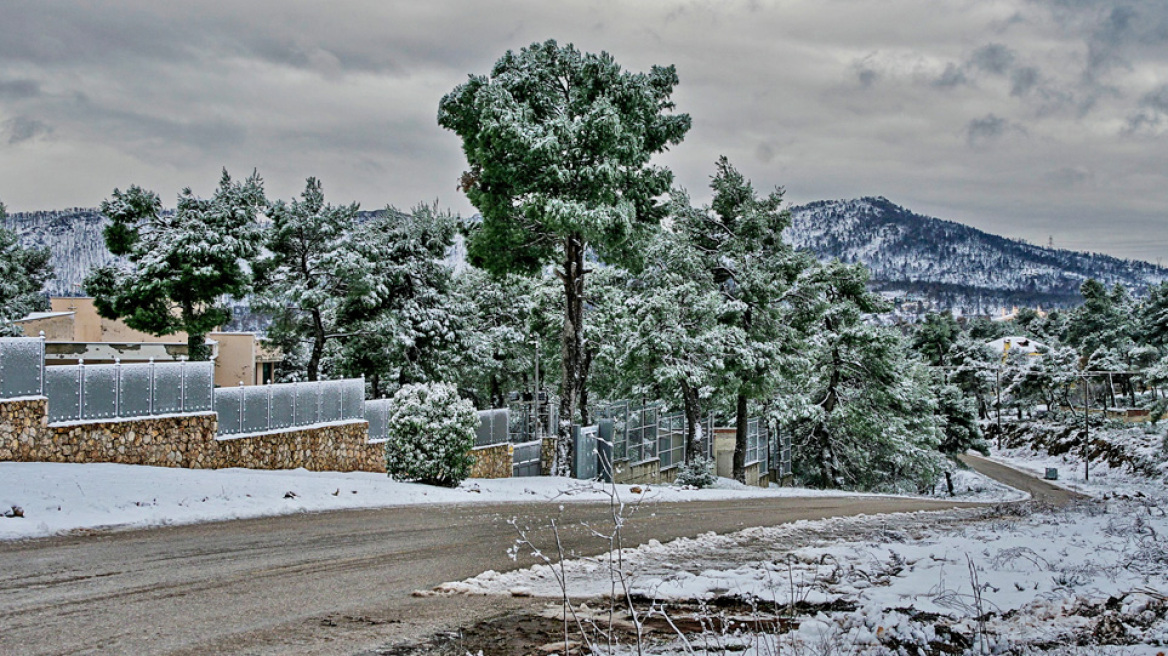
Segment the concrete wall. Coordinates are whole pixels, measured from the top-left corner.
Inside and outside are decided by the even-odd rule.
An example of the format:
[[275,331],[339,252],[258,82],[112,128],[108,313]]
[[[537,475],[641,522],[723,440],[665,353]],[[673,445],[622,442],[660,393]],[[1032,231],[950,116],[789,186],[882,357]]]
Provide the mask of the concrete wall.
[[49,425],[47,421],[47,401],[44,397],[24,400],[0,402],[0,460],[85,463],[98,462],[193,468],[242,467],[260,469],[288,469],[301,467],[318,471],[358,471],[385,472],[384,445],[367,443],[367,423],[359,421],[244,436],[234,439],[216,440],[217,415],[209,413],[94,422],[81,422]]

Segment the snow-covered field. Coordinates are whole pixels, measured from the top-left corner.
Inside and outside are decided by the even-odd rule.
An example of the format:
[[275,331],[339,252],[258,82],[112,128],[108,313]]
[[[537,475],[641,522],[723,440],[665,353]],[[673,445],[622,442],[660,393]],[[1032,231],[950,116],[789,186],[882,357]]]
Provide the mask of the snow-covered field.
[[[774,653],[778,644],[837,645],[842,653],[897,653],[896,647],[957,646],[984,638],[988,653],[1023,653],[1027,645],[1088,644],[1102,637],[1117,641],[1111,644],[1156,646],[1114,653],[1157,654],[1168,642],[1168,519],[1163,511],[1168,495],[1090,503],[1068,510],[1034,513],[1007,511],[958,511],[837,519],[678,540],[667,544],[653,543],[621,553],[623,578],[631,593],[667,604],[681,600],[712,601],[731,596],[757,605],[764,616],[774,607],[800,606],[798,628],[782,637],[746,633],[717,635],[718,640],[754,645],[747,653]],[[438,594],[517,594],[559,598],[563,592],[556,572],[547,565],[508,573],[487,572],[470,580],[440,586]],[[572,597],[595,598],[609,594],[614,574],[606,558],[567,561],[561,573]],[[662,646],[666,653],[683,648],[669,639]]]
[[[610,486],[562,478],[546,477],[467,481],[455,489],[396,482],[381,474],[230,469],[196,470],[108,464],[4,463],[0,463],[0,539],[38,537],[80,530],[111,527],[145,527],[332,510],[413,505],[418,504],[599,501],[609,499]],[[626,502],[680,501],[752,498],[838,496],[845,493],[791,488],[752,488],[722,478],[716,488],[700,490],[663,486],[616,486],[616,490]],[[959,472],[955,481],[961,500],[997,501],[1020,498],[1017,492],[970,472]],[[1,516],[15,506],[23,510],[23,518]]]
[[[994,458],[1040,477],[1048,466],[1059,468],[1060,483],[1094,498],[1064,510],[1016,507],[834,519],[646,545],[619,553],[619,570],[607,558],[574,560],[505,573],[486,572],[472,579],[440,585],[433,594],[512,594],[560,598],[565,591],[596,609],[615,588],[652,603],[641,605],[641,612],[693,614],[697,602],[704,634],[687,636],[692,648],[698,642],[753,654],[938,654],[942,653],[1163,655],[1168,649],[1168,489],[1162,481],[1132,474],[1129,470],[1093,463],[1089,480],[1084,480],[1082,461],[1072,456],[1054,458],[1028,449],[994,452]],[[728,629],[714,618],[729,613],[727,599],[738,600],[751,609],[746,619],[738,608],[739,630]],[[655,638],[653,654],[687,651],[687,645],[668,632]],[[797,607],[793,621],[777,617]]]

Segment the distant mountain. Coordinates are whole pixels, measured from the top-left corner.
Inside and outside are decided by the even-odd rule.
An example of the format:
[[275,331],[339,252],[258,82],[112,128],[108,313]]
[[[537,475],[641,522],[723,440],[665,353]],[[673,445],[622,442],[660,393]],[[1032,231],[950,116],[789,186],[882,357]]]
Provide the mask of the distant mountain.
[[52,296],[83,296],[81,284],[90,270],[109,263],[116,259],[105,247],[103,229],[109,222],[96,208],[72,208],[56,211],[22,212],[10,214],[4,222],[6,228],[16,233],[23,246],[48,247],[51,251],[51,262],[56,276],[46,284],[46,292]]
[[994,313],[1003,307],[1018,306],[1066,307],[1080,303],[1079,285],[1089,277],[1111,284],[1119,283],[1139,294],[1149,286],[1168,280],[1168,269],[1144,262],[1097,254],[1041,247],[1023,241],[1001,237],[962,224],[916,214],[879,196],[852,200],[820,201],[792,208],[792,225],[785,234],[796,247],[812,251],[820,258],[862,263],[871,269],[874,289],[896,291],[930,300],[936,307],[951,308],[968,313]]
[[[861,262],[872,270],[873,287],[890,295],[897,291],[907,298],[925,300],[930,307],[953,308],[968,314],[993,313],[1010,306],[1066,307],[1079,303],[1078,285],[1090,276],[1109,284],[1121,283],[1136,292],[1168,279],[1168,269],[1143,262],[1102,255],[1047,248],[983,232],[969,226],[916,214],[881,197],[851,200],[821,201],[792,208],[793,224],[785,235],[799,248],[810,250],[822,259],[838,258],[847,262]],[[45,290],[55,296],[81,295],[81,283],[90,270],[116,259],[105,249],[102,231],[107,222],[97,209],[75,208],[58,211],[13,213],[5,221],[7,229],[14,230],[24,244],[51,248],[56,277]],[[455,267],[465,266],[465,246],[459,238],[446,259]],[[386,211],[362,211],[359,219],[366,221]]]
[[[105,247],[103,229],[109,222],[97,208],[72,208],[56,211],[21,212],[10,214],[4,222],[4,227],[16,233],[23,245],[50,249],[55,277],[46,284],[45,291],[51,296],[83,296],[82,283],[92,269],[117,260]],[[456,268],[465,266],[465,246],[459,236],[447,260]],[[364,222],[386,214],[386,209],[359,212],[357,221]]]

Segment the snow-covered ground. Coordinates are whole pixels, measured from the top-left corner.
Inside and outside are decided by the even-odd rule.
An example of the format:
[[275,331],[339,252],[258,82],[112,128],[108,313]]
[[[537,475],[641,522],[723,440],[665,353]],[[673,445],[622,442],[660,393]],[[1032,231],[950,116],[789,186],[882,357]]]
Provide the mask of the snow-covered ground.
[[[744,649],[747,654],[1047,653],[1163,656],[1168,644],[1168,490],[1163,481],[1094,462],[1085,481],[1082,461],[1072,455],[1057,458],[1025,448],[994,452],[995,459],[1041,477],[1047,467],[1059,468],[1059,483],[1088,494],[1094,500],[1063,509],[1020,507],[834,519],[651,544],[619,553],[619,570],[606,557],[557,562],[508,573],[486,572],[469,580],[441,585],[433,594],[513,594],[560,598],[563,592],[603,608],[614,582],[637,598],[655,600],[652,609],[688,613],[705,604],[703,624],[712,628],[727,598],[745,601],[756,618],[775,617],[774,608],[798,607],[789,633],[758,628],[691,635],[690,641]],[[673,635],[662,635],[649,654],[687,650]],[[977,485],[977,479],[967,472],[955,478],[959,485]]]
[[[596,501],[609,499],[610,486],[556,477],[539,477],[467,481],[455,489],[396,482],[381,474],[231,469],[195,470],[110,464],[0,463],[0,539],[37,537],[103,527],[145,527],[330,510],[398,506],[419,504]],[[753,488],[722,478],[716,488],[700,490],[667,486],[615,486],[622,500],[629,502],[681,501],[750,498],[838,496],[846,493],[792,488]],[[962,500],[998,501],[1018,498],[1018,493],[976,474],[959,471],[954,482]],[[15,505],[23,511],[23,518],[1,516]]]
[[[1114,653],[1157,654],[1168,642],[1168,519],[1163,511],[1168,495],[1135,499],[1115,499],[1052,512],[955,511],[837,519],[678,540],[665,545],[653,542],[620,554],[625,581],[631,593],[664,602],[732,597],[756,602],[760,608],[798,604],[803,608],[796,631],[782,637],[747,634],[715,636],[724,641],[740,640],[755,645],[747,653],[775,653],[777,644],[803,640],[804,646],[826,643],[848,648],[835,653],[894,653],[897,646],[957,645],[984,637],[990,653],[1017,653],[1027,645],[1081,644],[1099,635],[1120,636],[1118,644],[1157,646],[1146,651],[1133,649]],[[583,598],[603,597],[611,591],[614,572],[606,558],[567,561],[561,573],[545,565],[507,573],[486,572],[470,580],[442,585],[437,594],[516,594],[560,598],[560,573],[571,596]],[[665,654],[680,647],[666,640]],[[1101,649],[1081,653],[1111,653]]]

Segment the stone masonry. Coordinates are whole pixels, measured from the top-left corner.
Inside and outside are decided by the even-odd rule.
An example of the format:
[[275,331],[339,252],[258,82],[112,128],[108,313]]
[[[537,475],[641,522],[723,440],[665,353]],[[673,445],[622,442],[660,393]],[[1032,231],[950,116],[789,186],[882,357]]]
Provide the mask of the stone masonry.
[[0,401],[0,461],[92,463],[100,462],[193,468],[215,468],[238,467],[265,469],[303,468],[320,471],[358,471],[385,472],[383,444],[367,444],[367,423],[362,420],[217,440],[217,414],[209,413],[49,425],[47,421],[47,399],[38,397],[11,401]]
[[514,447],[510,444],[501,444],[476,448],[470,452],[475,461],[471,468],[470,477],[479,479],[510,478],[513,472]]

